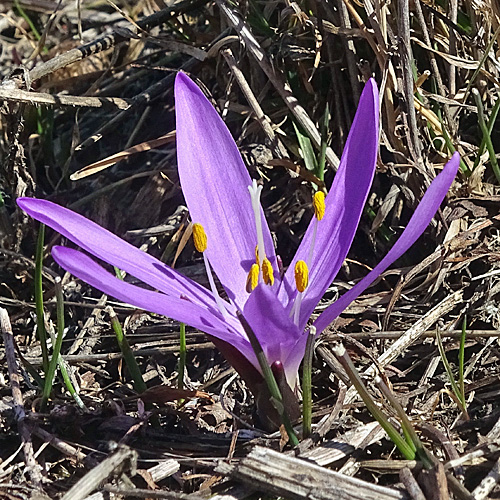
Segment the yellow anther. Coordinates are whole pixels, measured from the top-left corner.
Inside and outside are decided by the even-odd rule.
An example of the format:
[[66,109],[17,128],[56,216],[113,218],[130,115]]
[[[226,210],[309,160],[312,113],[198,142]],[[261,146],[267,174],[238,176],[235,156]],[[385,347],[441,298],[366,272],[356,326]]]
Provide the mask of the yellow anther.
[[269,285],[273,285],[274,283],[274,275],[272,266],[270,260],[264,257],[262,265],[262,270],[263,280],[265,284]]
[[304,292],[308,285],[309,271],[306,262],[300,259],[295,265],[295,279],[297,290],[300,292]]
[[258,245],[256,245],[255,249],[255,253],[256,263],[259,264],[259,254]]
[[207,248],[207,236],[203,227],[200,223],[194,223],[192,229],[193,239],[195,247],[197,251],[203,253]]
[[323,191],[318,191],[314,194],[313,199],[314,214],[317,219],[317,220],[321,220],[323,218],[325,211],[325,195]]
[[246,291],[249,293],[254,290],[257,286],[258,285],[259,273],[259,268],[258,264],[253,264],[248,274],[247,278],[246,287]]

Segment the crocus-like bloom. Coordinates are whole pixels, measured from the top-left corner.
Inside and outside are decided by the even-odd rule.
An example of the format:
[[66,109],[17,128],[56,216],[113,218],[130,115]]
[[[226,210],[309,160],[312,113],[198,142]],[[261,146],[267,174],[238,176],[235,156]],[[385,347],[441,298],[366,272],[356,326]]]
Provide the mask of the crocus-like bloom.
[[[158,291],[148,290],[119,280],[86,254],[71,248],[55,246],[51,253],[60,266],[108,295],[146,310],[178,320],[207,333],[222,345],[240,353],[257,376],[260,370],[256,357],[237,314],[241,312],[260,342],[270,364],[280,362],[290,386],[294,388],[307,337],[306,326],[316,306],[336,276],[349,250],[372,183],[377,159],[379,128],[379,103],[377,87],[373,79],[366,83],[335,179],[325,200],[320,194],[314,197],[315,215],[287,271],[280,275],[272,238],[260,204],[260,188],[249,176],[236,145],[223,121],[197,86],[184,73],[178,73],[175,85],[177,148],[178,166],[183,193],[192,218],[195,246],[203,255],[210,278],[213,270],[223,287],[227,298],[218,295],[214,286],[210,290],[194,282],[155,258],[145,253],[80,215],[48,201],[29,198],[17,199],[18,205],[34,218],[56,230],[89,254],[128,273]],[[392,263],[404,253],[420,236],[438,209],[457,172],[459,158],[456,153],[429,187],[407,226],[390,251],[370,273],[324,311],[314,322],[318,335]]]

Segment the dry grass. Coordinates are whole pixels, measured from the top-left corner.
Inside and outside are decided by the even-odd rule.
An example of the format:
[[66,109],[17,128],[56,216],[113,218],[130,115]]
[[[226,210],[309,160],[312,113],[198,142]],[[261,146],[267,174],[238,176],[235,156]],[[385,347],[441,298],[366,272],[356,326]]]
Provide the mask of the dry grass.
[[[252,176],[263,180],[265,210],[285,264],[290,261],[311,216],[311,192],[319,172],[303,159],[294,124],[319,158],[322,142],[327,141],[325,183],[329,187],[365,80],[374,75],[382,91],[380,157],[371,196],[349,257],[324,300],[322,307],[371,269],[395,242],[432,179],[455,149],[462,155],[461,170],[441,211],[415,246],[336,322],[317,344],[313,375],[315,436],[301,447],[301,454],[338,472],[397,488],[400,470],[414,465],[400,460],[385,436],[368,427],[373,419],[352,392],[346,390],[330,346],[341,337],[361,371],[390,350],[394,340],[406,333],[409,343],[382,365],[393,389],[425,441],[448,473],[448,486],[455,498],[500,498],[496,472],[489,487],[479,483],[498,468],[499,410],[499,227],[500,175],[496,155],[500,139],[495,124],[499,101],[500,12],[495,1],[358,3],[350,0],[243,2],[182,1],[170,7],[162,0],[80,2],[24,0],[0,4],[0,101],[0,189],[5,203],[0,207],[0,305],[8,310],[18,353],[38,367],[41,348],[33,335],[35,324],[33,290],[35,225],[14,206],[16,197],[37,195],[73,208],[203,283],[202,267],[185,235],[188,225],[176,169],[172,88],[176,70],[183,69],[198,81],[219,108],[238,142]],[[104,309],[109,300],[62,272],[47,255],[44,286],[48,327],[55,321],[54,276],[63,276],[67,331],[62,351],[88,411],[81,411],[57,381],[48,414],[39,412],[40,390],[22,365],[20,390],[27,416],[23,433],[18,431],[6,362],[1,371],[0,496],[25,499],[41,488],[51,499],[60,497],[107,456],[102,483],[122,493],[110,493],[113,498],[134,497],[141,489],[166,495],[162,498],[194,498],[227,490],[235,499],[253,494],[241,476],[232,483],[214,469],[220,459],[246,456],[255,443],[278,449],[281,437],[264,435],[255,426],[250,395],[217,351],[198,331],[188,331],[187,388],[182,408],[168,389],[153,389],[144,405],[134,394]],[[116,305],[149,387],[176,385],[179,326],[172,321]],[[453,398],[436,342],[436,327],[442,334],[445,352],[456,375],[459,332],[466,317],[468,331],[465,352],[465,390],[469,415],[464,416]],[[445,486],[425,493],[427,498],[447,498],[446,476],[440,467],[422,483],[443,480]],[[119,448],[117,466],[109,442],[118,441],[132,449]],[[331,112],[327,134],[323,126],[327,104]],[[349,443],[340,453],[335,442]],[[60,237],[49,232],[50,245]],[[403,472],[400,479],[412,491]]]

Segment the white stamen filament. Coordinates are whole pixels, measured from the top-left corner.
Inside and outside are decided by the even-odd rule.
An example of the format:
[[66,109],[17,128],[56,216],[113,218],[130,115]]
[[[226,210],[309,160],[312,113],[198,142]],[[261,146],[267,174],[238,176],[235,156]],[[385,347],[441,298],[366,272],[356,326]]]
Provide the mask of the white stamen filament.
[[[262,187],[257,185],[257,181],[254,179],[251,186],[247,186],[251,197],[252,209],[253,209],[256,227],[257,239],[258,254],[259,260],[259,268],[262,269],[262,263],[265,257],[266,257],[265,253],[264,240],[262,226],[261,211],[260,198]],[[261,277],[261,271],[259,274],[259,281]]]
[[[303,293],[298,292],[290,312],[290,317],[293,318],[293,322],[298,326],[300,312],[301,302],[302,304]],[[318,219],[315,219],[313,229],[313,233],[309,250],[306,263],[308,269],[311,269],[312,265],[312,260],[316,239],[318,223]]]
[[290,316],[293,316],[293,321],[297,326],[299,325],[300,311],[301,304],[303,296],[303,292],[298,292],[291,310]]
[[225,320],[228,316],[224,302],[219,295],[216,287],[211,268],[207,256],[204,251],[203,257],[208,278],[211,290],[215,300],[218,308],[222,315]]
[[311,238],[311,243],[306,263],[309,269],[311,270],[313,253],[315,245],[317,233],[318,224],[319,220],[315,218],[314,222],[312,240]]

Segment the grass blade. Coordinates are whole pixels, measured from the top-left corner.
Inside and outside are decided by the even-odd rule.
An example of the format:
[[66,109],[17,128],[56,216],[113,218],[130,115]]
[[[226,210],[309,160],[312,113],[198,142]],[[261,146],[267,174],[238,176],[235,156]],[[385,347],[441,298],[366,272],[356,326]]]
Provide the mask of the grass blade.
[[45,225],[40,223],[37,241],[35,267],[35,276],[34,278],[35,288],[36,318],[37,326],[37,335],[41,345],[42,359],[42,365],[44,373],[46,375],[49,365],[47,341],[47,336],[45,328],[44,308],[43,299],[43,282],[42,278],[43,258],[44,237],[45,233]]

